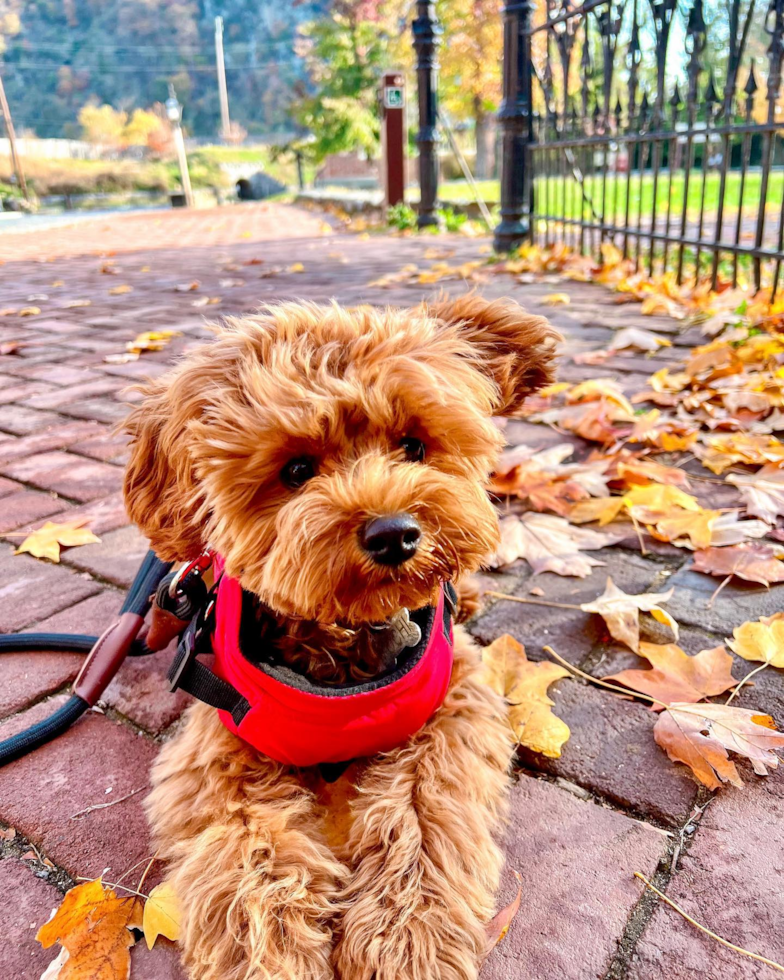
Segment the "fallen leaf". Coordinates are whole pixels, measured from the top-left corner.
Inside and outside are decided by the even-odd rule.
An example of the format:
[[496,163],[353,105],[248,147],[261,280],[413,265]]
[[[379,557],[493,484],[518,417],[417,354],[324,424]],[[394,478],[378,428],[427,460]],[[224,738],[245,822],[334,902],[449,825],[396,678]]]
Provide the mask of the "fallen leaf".
[[[613,681],[667,703],[695,703],[709,697],[719,695],[736,686],[738,682],[731,674],[733,659],[722,646],[701,651],[694,656],[690,656],[674,643],[661,645],[642,642],[639,646],[639,654],[648,660],[652,666],[651,670],[630,669],[602,678]],[[653,704],[652,710],[661,710],[661,706]]]
[[201,284],[199,280],[192,280],[191,282],[176,284],[173,291],[182,292],[187,292],[199,290]]
[[300,262],[295,262],[289,266],[287,271],[290,273],[304,273],[305,269],[304,265]]
[[171,882],[167,881],[153,888],[145,902],[142,927],[148,949],[152,949],[158,936],[162,935],[175,943],[179,938],[181,923],[181,909],[178,896]]
[[126,980],[130,975],[130,948],[136,942],[130,930],[140,928],[142,921],[142,903],[135,895],[119,899],[115,892],[105,888],[100,880],[82,883],[68,891],[54,916],[38,930],[36,938],[45,949],[58,942],[69,954],[56,976],[61,980]]
[[600,526],[604,525],[613,521],[618,517],[625,506],[623,496],[615,497],[602,497],[580,502],[574,505],[569,513],[569,521],[576,524],[580,524],[598,521]]
[[746,622],[733,630],[733,639],[727,643],[735,653],[749,661],[758,661],[779,668],[784,668],[784,620],[778,619],[768,621]]
[[777,516],[784,515],[784,469],[774,464],[769,464],[753,475],[730,474],[726,477],[726,481],[739,487],[748,513],[758,517],[772,525],[776,523]]
[[628,594],[616,586],[611,577],[608,576],[604,593],[590,602],[581,604],[580,608],[584,611],[599,614],[604,620],[612,637],[637,652],[639,648],[639,611],[649,612],[657,621],[668,625],[677,640],[678,634],[678,625],[670,615],[659,607],[659,603],[668,601],[673,595],[673,588],[664,593]]
[[689,487],[687,474],[682,470],[676,467],[670,467],[652,460],[634,460],[629,462],[618,462],[616,469],[618,479],[630,485],[645,485],[652,483],[669,484],[683,488]]
[[673,346],[671,341],[652,332],[641,328],[630,327],[617,331],[608,348],[613,351],[632,348],[651,352],[667,346]]
[[150,331],[142,333],[136,336],[133,341],[128,342],[126,346],[126,352],[138,354],[144,351],[158,351],[162,350],[170,343],[172,338],[180,335],[180,331],[170,330],[161,330],[157,331]]
[[120,295],[129,293],[133,291],[133,286],[126,284],[122,284],[117,286],[110,288],[109,291],[109,295]]
[[27,345],[20,341],[10,341],[8,342],[0,343],[0,356],[9,356],[13,355],[23,347]]
[[543,297],[541,301],[542,305],[550,306],[552,307],[562,305],[569,305],[571,301],[570,296],[566,293],[552,293]]
[[128,351],[126,352],[107,355],[103,358],[105,363],[114,364],[120,364],[129,363],[138,360],[140,355],[138,351]]
[[560,751],[570,734],[569,727],[549,710],[554,704],[547,695],[549,684],[570,675],[566,669],[549,661],[532,662],[527,659],[524,647],[509,634],[504,634],[483,650],[482,657],[485,668],[485,681],[499,694],[505,698],[509,707],[509,721],[518,744],[551,758],[560,758]]
[[520,516],[514,515],[501,519],[501,542],[496,553],[489,561],[489,568],[503,567],[520,558],[527,560],[535,574],[548,571],[565,576],[586,577],[593,567],[600,566],[605,563],[581,552],[604,548],[621,540],[623,536],[575,527],[563,518],[545,514],[530,513]]
[[728,749],[748,759],[757,775],[767,775],[767,767],[777,768],[779,760],[774,751],[784,746],[784,734],[777,732],[772,717],[757,711],[719,704],[707,703],[701,704],[675,703],[662,712],[654,727],[654,738],[672,760],[686,764],[701,783],[711,790],[720,789],[722,782],[728,781],[740,789],[743,785],[736,766],[729,758]]
[[75,299],[65,303],[65,308],[79,308],[86,307],[91,305],[91,299]]
[[219,296],[215,297],[210,297],[202,296],[192,302],[192,306],[197,307],[202,307],[210,305],[216,305],[222,302],[222,297]]
[[13,826],[8,828],[0,828],[0,839],[9,842],[14,840],[16,836],[16,830]]
[[218,281],[222,288],[234,288],[243,286],[246,282],[242,279],[238,278],[225,278]]
[[760,543],[749,543],[727,547],[712,547],[695,552],[693,568],[702,573],[723,577],[734,575],[744,580],[768,586],[772,583],[784,581],[784,561],[778,560],[782,550]]
[[713,524],[721,515],[721,511],[703,510],[696,513],[692,511],[684,511],[664,517],[657,521],[652,532],[655,538],[678,545],[687,545],[694,549],[704,549],[710,547],[712,543],[711,537]]
[[519,872],[513,871],[518,883],[517,895],[506,907],[502,909],[486,924],[485,928],[487,941],[485,951],[485,957],[499,943],[504,939],[519,909],[522,895],[522,880]]
[[29,306],[23,308],[19,310],[18,315],[21,317],[26,317],[38,315],[41,313],[41,309],[36,306]]
[[87,528],[80,526],[79,522],[57,523],[47,521],[42,527],[29,534],[13,554],[28,553],[38,558],[46,558],[58,564],[60,559],[60,547],[74,547],[92,543],[100,543],[100,538]]

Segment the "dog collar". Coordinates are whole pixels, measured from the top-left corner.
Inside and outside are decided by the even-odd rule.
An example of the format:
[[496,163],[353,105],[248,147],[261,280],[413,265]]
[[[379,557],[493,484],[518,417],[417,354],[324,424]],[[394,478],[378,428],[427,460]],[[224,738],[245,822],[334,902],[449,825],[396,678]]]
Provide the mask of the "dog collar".
[[[216,573],[220,576],[211,601],[187,627],[169,673],[172,690],[180,688],[217,709],[222,724],[246,742],[278,762],[296,766],[337,763],[394,749],[425,725],[445,699],[453,663],[453,613],[457,596],[450,582],[440,588],[436,604],[411,612],[410,617],[422,633],[418,643],[404,651],[396,668],[384,676],[363,682],[332,686],[318,685],[290,668],[251,661],[241,643],[243,591],[239,581],[223,573],[223,561],[215,555]],[[202,652],[214,652],[213,670],[196,658]]]

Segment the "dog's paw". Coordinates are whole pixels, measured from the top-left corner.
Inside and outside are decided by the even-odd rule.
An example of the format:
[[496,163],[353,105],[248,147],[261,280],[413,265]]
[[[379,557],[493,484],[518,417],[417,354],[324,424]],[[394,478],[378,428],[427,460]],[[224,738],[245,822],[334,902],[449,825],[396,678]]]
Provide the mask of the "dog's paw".
[[486,943],[485,927],[477,920],[459,915],[453,921],[438,896],[424,897],[413,907],[393,906],[380,895],[356,902],[344,916],[341,936],[333,952],[336,973],[340,980],[477,980]]

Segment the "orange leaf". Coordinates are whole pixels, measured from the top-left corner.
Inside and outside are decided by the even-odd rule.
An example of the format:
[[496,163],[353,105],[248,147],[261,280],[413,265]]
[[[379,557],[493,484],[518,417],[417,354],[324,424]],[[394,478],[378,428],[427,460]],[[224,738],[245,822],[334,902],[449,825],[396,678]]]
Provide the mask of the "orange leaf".
[[[616,682],[665,702],[695,703],[708,697],[721,694],[735,686],[737,682],[731,673],[733,661],[723,646],[702,651],[691,657],[675,644],[660,645],[642,642],[639,646],[639,654],[647,659],[653,667],[649,670],[630,669],[602,678]],[[652,710],[661,710],[661,706],[653,704]]]
[[677,703],[669,706],[660,716],[654,728],[654,738],[672,760],[684,763],[691,768],[698,780],[711,790],[719,789],[723,781],[728,781],[739,788],[743,785],[735,764],[728,758],[728,749],[750,760],[756,775],[767,775],[767,768],[776,769],[779,760],[774,751],[784,746],[784,734],[777,732],[772,717],[755,711],[721,704],[699,704]]
[[518,883],[517,893],[513,901],[495,915],[485,927],[487,942],[485,952],[485,957],[500,942],[504,939],[520,907],[522,892],[522,880],[519,872],[513,871]]
[[39,929],[36,938],[45,949],[58,942],[68,952],[68,956],[57,975],[59,980],[126,980],[130,972],[130,948],[136,941],[130,931],[142,926],[142,902],[135,896],[119,899],[113,890],[105,889],[100,879],[78,885],[67,893],[55,915]]

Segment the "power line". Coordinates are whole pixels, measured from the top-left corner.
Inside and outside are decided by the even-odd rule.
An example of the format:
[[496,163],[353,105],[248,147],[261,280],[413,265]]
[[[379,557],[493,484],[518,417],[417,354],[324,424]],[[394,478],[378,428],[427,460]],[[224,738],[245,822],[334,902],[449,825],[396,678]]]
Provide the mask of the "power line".
[[[194,66],[186,65],[168,67],[141,65],[128,65],[109,67],[101,65],[79,65],[60,63],[38,63],[6,62],[0,65],[0,70],[16,69],[41,71],[40,70],[58,71],[62,68],[68,68],[77,71],[93,71],[104,74],[148,72],[163,75],[198,72],[205,72],[214,73],[216,69],[215,65]],[[237,71],[247,73],[254,73],[266,71],[272,65],[292,65],[292,61],[268,59],[263,64],[255,66],[236,66],[226,65],[226,71]]]
[[[80,51],[106,51],[110,52],[123,51],[147,51],[153,53],[168,51],[199,53],[210,54],[210,47],[203,45],[165,45],[143,44],[126,44],[119,42],[104,45],[88,41],[80,47],[81,42],[77,40],[58,42],[29,42],[23,39],[11,40],[7,51],[14,50],[33,51],[59,50],[78,47]],[[230,42],[225,45],[226,52],[238,49],[252,50],[291,42],[304,36],[295,32],[260,41],[238,42]]]

